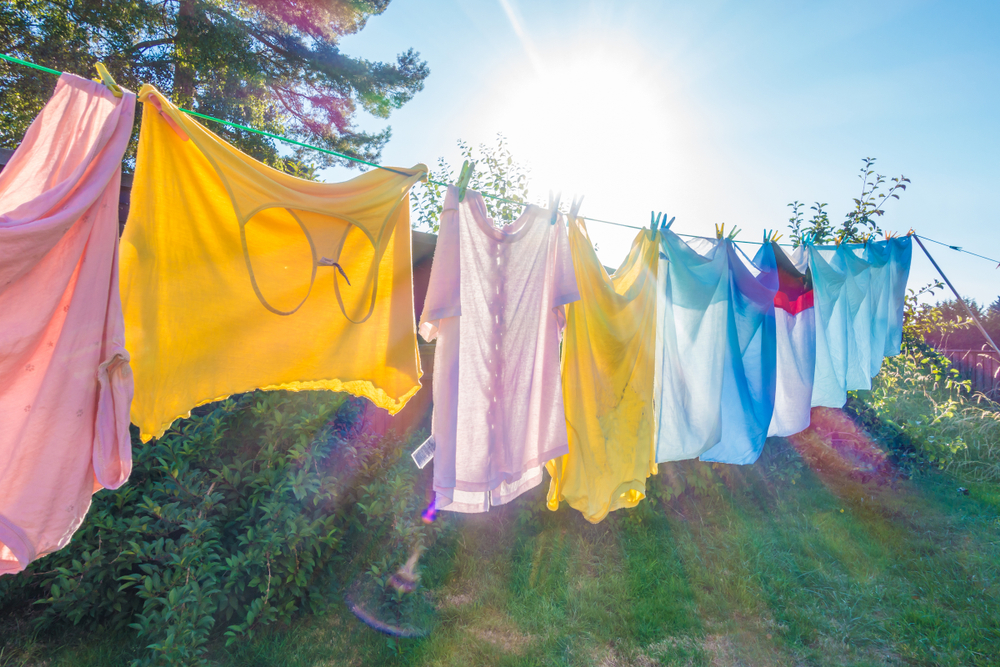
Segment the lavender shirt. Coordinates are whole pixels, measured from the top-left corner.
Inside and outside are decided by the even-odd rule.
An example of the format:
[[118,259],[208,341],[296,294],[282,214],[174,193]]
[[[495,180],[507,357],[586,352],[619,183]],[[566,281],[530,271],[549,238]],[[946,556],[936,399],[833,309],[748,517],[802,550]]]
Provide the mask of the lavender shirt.
[[434,408],[432,434],[435,442],[434,483],[437,508],[463,512],[482,512],[513,499],[541,482],[543,463],[568,452],[559,363],[559,339],[564,321],[563,305],[579,299],[564,219],[550,225],[550,212],[531,205],[517,221],[501,230],[494,226],[481,195],[470,190],[459,203],[455,187],[448,188],[431,275],[419,330],[424,340],[437,340],[434,365]]

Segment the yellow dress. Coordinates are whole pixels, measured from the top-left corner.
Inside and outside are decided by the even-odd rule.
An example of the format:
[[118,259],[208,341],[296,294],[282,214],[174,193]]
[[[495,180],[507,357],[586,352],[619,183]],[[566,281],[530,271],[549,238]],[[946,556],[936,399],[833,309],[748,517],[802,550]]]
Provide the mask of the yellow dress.
[[426,174],[426,167],[372,171],[344,183],[328,184],[311,182],[281,173],[243,154],[178,109],[149,84],[138,95],[144,106],[129,218],[121,242],[121,288],[126,341],[136,384],[131,416],[144,441],[162,435],[175,419],[189,415],[192,407],[256,388],[301,390],[325,389],[363,396],[394,414],[420,389],[420,372],[414,317],[408,195],[410,187]]
[[582,219],[569,224],[569,236],[580,300],[568,305],[562,352],[562,383],[570,453],[546,463],[551,479],[548,495],[548,508],[555,511],[563,498],[591,522],[600,522],[611,510],[635,506],[645,495],[645,479],[656,472],[653,435],[653,375],[655,348],[656,289],[659,245],[649,230],[642,230],[634,241],[627,259],[610,278],[598,259]]

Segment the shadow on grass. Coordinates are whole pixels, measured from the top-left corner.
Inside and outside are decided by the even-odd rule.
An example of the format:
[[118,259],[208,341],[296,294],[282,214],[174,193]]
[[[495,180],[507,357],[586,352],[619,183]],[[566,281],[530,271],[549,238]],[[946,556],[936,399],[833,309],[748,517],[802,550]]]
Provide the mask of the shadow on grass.
[[[623,665],[991,665],[1000,642],[997,607],[1000,602],[1000,494],[995,485],[976,485],[964,496],[950,478],[933,471],[910,480],[886,464],[882,450],[839,412],[822,415],[810,431],[788,440],[773,439],[755,466],[709,466],[716,483],[668,499],[657,489],[682,468],[661,467],[661,475],[649,481],[650,496],[634,509],[616,511],[596,526],[564,506],[555,514],[544,509],[544,484],[511,504],[482,515],[439,514],[446,527],[421,561],[422,583],[432,594],[439,618],[437,629],[426,639],[392,640],[369,629],[352,616],[333,590],[329,610],[230,647],[214,643],[209,656],[223,665],[590,665],[608,667]],[[125,665],[139,650],[127,637],[74,638],[31,654],[54,665]],[[379,552],[376,535],[357,554],[365,562]],[[345,571],[341,586],[355,574]]]

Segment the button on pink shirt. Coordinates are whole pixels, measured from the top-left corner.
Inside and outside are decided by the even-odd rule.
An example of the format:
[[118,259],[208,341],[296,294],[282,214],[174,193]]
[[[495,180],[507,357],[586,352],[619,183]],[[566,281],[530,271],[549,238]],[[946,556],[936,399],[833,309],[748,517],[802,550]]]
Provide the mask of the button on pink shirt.
[[480,194],[469,190],[461,203],[453,186],[448,188],[419,332],[427,341],[437,340],[433,378],[434,404],[432,435],[435,441],[434,482],[437,509],[478,513],[511,500],[541,482],[543,463],[568,452],[559,363],[559,336],[564,320],[562,305],[579,299],[564,219],[550,225],[550,212],[531,205],[517,221],[502,229],[495,228]]
[[19,572],[32,560],[65,546],[84,518],[96,489],[120,487],[131,471],[129,416],[132,388],[117,279],[118,207],[122,158],[131,136],[136,96],[128,91],[119,99],[101,84],[71,75],[61,75],[54,92],[0,176],[0,574]]

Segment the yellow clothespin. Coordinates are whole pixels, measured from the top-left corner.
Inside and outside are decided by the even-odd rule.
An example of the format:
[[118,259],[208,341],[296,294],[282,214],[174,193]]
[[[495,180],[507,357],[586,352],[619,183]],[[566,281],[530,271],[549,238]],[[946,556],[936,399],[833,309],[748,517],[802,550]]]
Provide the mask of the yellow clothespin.
[[725,223],[720,224],[722,225],[717,224],[715,225],[716,239],[723,239]]
[[111,91],[116,98],[123,98],[123,93],[121,89],[117,84],[103,63],[99,62],[94,64],[99,76],[99,80]]

